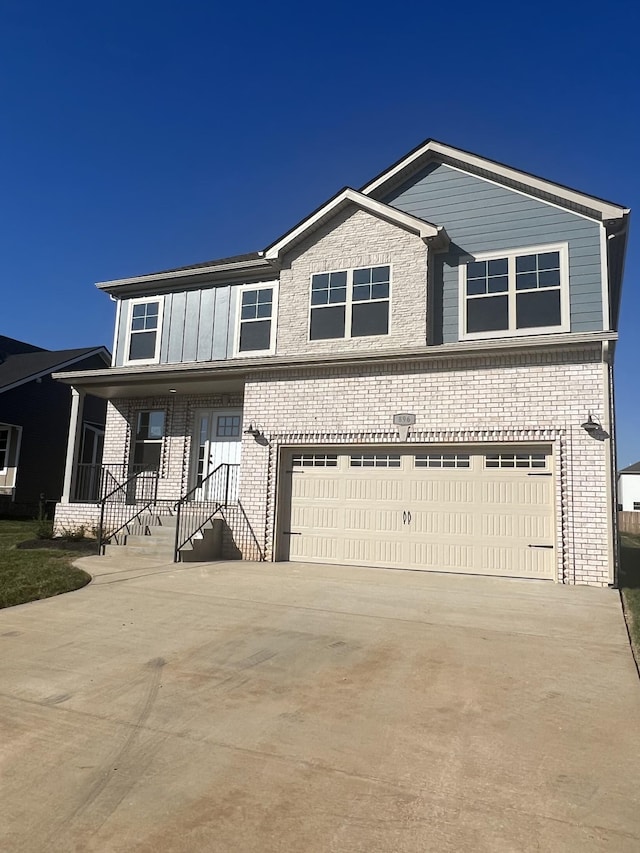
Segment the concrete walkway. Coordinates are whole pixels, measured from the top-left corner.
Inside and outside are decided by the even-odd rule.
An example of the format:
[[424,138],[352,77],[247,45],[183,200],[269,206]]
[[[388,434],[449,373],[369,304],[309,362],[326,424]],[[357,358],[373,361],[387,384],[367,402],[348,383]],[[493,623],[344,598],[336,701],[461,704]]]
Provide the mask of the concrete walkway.
[[70,594],[0,612],[0,849],[4,851],[156,853],[412,853],[557,851],[635,853],[640,849],[640,688],[627,640],[616,591],[557,587],[550,583],[296,564],[219,563],[178,566],[93,557],[78,562],[96,577],[90,586]]

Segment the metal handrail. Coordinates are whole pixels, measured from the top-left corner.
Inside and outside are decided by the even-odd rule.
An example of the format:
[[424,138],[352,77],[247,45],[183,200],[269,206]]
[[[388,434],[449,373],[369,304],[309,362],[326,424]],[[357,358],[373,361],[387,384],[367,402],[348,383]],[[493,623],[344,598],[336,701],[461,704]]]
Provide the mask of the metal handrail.
[[[180,552],[211,520],[221,509],[229,505],[230,491],[232,485],[237,487],[237,473],[240,466],[237,464],[221,463],[205,477],[197,481],[196,485],[178,500],[174,506],[176,514],[176,521],[174,545],[174,562],[179,562]],[[202,494],[202,488],[208,486],[209,492],[215,477],[220,480],[218,492],[220,496],[212,499],[192,500],[197,493]],[[186,512],[189,503],[196,504],[197,508],[195,512],[190,513]]]
[[[105,495],[97,504],[101,507],[98,534],[98,541],[99,551],[102,553],[107,542],[114,538],[144,512],[156,503],[159,477],[157,470],[142,470],[132,475]],[[151,480],[151,494],[143,494],[141,505],[136,496],[138,481]],[[105,537],[105,518],[107,506],[116,507],[112,513],[116,520],[110,526],[109,533]],[[135,512],[131,513],[131,507],[135,507]],[[128,507],[127,512],[123,511],[123,507]],[[120,525],[112,529],[114,524]],[[122,498],[116,498],[120,494]]]

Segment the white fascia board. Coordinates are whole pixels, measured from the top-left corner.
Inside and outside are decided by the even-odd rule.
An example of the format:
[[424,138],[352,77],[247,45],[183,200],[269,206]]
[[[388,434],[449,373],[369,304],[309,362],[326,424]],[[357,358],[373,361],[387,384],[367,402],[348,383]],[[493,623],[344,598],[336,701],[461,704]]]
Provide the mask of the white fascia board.
[[592,209],[600,213],[603,220],[618,219],[629,213],[629,209],[562,186],[490,160],[435,141],[429,141],[364,187],[361,192],[368,195],[431,152],[446,157],[451,158],[475,168],[492,173],[508,181],[516,182],[537,191],[550,194],[569,203]]
[[[16,382],[0,388],[0,393],[4,393],[20,386],[36,380],[50,374],[55,380],[56,376],[52,371],[59,371],[80,361],[98,354],[102,355],[109,364],[111,363],[111,355],[105,347],[99,347],[84,354],[64,362],[62,362],[46,369],[35,373]],[[90,373],[94,371],[86,371]]]
[[430,238],[434,238],[444,233],[444,228],[425,221],[371,198],[348,187],[275,243],[265,250],[264,257],[269,260],[274,260],[291,245],[313,230],[323,221],[339,210],[346,203],[352,203],[369,212],[417,234],[425,241]]
[[145,365],[143,371],[132,366],[99,370],[57,373],[52,377],[71,385],[86,383],[87,391],[90,383],[98,384],[113,381],[140,381],[141,377],[151,380],[157,376],[178,381],[181,377],[235,374],[250,374],[292,368],[325,367],[331,365],[352,365],[395,361],[425,361],[462,356],[474,356],[500,350],[526,350],[543,351],[547,349],[599,344],[604,340],[613,341],[618,339],[617,332],[562,333],[529,336],[516,339],[510,338],[465,341],[453,344],[427,345],[422,349],[405,348],[371,352],[330,354],[324,353],[311,356],[267,357],[257,363],[251,358],[233,358],[212,362],[195,362],[168,364]]
[[265,268],[270,266],[263,258],[247,261],[209,266],[205,266],[174,271],[162,272],[154,274],[149,274],[130,278],[97,282],[95,286],[99,289],[108,291],[129,285],[142,284],[177,278],[189,277],[195,275],[210,274],[244,269],[251,270],[258,268]]

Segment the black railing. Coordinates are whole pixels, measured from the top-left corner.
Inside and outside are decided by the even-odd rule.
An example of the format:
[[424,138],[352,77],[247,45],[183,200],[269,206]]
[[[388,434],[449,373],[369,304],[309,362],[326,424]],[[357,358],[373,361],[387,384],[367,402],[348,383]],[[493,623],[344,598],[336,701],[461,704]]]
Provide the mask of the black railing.
[[120,545],[119,538],[136,520],[157,503],[158,477],[158,471],[143,470],[129,477],[106,494],[99,502],[101,508],[98,535],[98,543],[101,554],[106,544],[112,541]]
[[80,463],[75,467],[71,501],[81,503],[96,503],[115,488],[129,478],[148,469],[148,466],[138,465]]
[[222,463],[207,476],[201,480],[175,504],[176,520],[176,529],[174,551],[174,562],[178,562],[181,549],[191,542],[194,537],[219,511],[237,501],[239,464]]

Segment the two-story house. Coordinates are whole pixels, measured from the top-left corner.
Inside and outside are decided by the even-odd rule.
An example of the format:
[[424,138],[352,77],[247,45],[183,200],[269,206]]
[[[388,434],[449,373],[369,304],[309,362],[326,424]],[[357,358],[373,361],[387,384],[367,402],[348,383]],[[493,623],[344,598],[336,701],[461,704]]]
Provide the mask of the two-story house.
[[[262,251],[97,285],[118,302],[113,365],[107,370],[63,374],[65,383],[109,400],[104,455],[109,487],[120,501],[119,526],[145,506],[162,516],[179,500],[199,517],[180,533],[181,543],[209,512],[225,519],[225,553],[257,558],[497,575],[599,585],[616,581],[615,469],[612,372],[629,209],[429,139],[359,190],[344,189]],[[99,507],[71,502],[69,493],[56,512],[59,525],[96,522]]]

